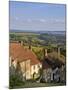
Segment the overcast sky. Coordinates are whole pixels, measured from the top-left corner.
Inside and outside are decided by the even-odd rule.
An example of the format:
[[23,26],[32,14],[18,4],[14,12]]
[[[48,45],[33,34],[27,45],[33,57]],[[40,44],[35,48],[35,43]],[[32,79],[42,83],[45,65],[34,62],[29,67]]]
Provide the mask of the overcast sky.
[[34,3],[22,2],[14,1],[10,1],[9,5],[10,9],[9,7],[10,19],[10,29],[15,30],[30,30],[37,31],[35,30],[39,31],[37,30],[52,31],[65,31],[65,5],[54,4],[50,4]]

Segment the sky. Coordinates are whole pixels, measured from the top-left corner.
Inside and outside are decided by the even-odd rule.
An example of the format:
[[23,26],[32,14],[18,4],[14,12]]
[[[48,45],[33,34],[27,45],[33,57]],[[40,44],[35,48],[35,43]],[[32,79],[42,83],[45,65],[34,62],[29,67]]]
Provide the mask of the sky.
[[65,25],[66,11],[65,13],[66,6],[63,4],[55,4],[39,3],[24,2],[14,1],[10,1],[9,4],[9,18],[10,30],[25,30],[40,31],[40,30],[47,31],[65,31]]

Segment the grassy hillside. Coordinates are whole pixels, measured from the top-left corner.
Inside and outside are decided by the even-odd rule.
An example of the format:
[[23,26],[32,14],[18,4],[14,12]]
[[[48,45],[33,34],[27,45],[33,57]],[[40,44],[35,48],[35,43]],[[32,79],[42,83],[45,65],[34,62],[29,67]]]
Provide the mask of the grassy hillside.
[[60,34],[55,34],[51,35],[53,34],[44,33],[40,33],[26,32],[10,32],[10,42],[17,41],[23,41],[23,44],[25,48],[29,48],[29,46],[30,44],[33,51],[37,56],[39,60],[42,60],[43,58],[43,48],[47,49],[45,48],[47,48],[49,54],[50,53],[52,54],[50,54],[53,58],[53,56],[57,58],[57,54],[55,53],[51,53],[54,51],[53,50],[56,52],[57,52],[57,49],[60,45],[61,49],[61,55],[63,59],[64,59],[64,58],[66,55],[66,51],[65,46],[66,48],[66,44],[65,41],[66,43],[65,35],[63,34],[58,35]]

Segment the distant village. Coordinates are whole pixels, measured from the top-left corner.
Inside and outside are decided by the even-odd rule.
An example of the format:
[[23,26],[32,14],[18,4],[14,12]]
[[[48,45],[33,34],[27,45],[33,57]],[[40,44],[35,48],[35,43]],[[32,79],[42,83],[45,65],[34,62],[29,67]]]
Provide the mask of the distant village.
[[9,60],[10,66],[10,70],[9,68],[10,72],[10,75],[13,75],[18,74],[21,80],[24,82],[27,80],[33,80],[38,83],[48,83],[53,82],[57,83],[59,82],[66,83],[66,64],[65,60],[62,60],[62,57],[60,61],[60,48],[58,48],[57,56],[59,60],[58,59],[55,63],[54,60],[52,57],[50,57],[48,52],[47,49],[45,49],[43,48],[44,59],[41,61],[37,58],[36,54],[32,51],[31,46],[27,47],[29,48],[25,48],[22,41],[18,41],[20,42],[10,42],[10,51],[9,49],[10,53],[9,56],[10,62]]

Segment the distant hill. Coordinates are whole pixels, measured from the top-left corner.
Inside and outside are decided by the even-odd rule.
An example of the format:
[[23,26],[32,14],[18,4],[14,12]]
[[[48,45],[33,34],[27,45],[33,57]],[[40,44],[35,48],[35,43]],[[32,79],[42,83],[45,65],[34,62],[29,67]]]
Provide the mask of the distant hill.
[[47,34],[55,34],[58,35],[56,34],[61,35],[59,34],[65,35],[66,32],[64,31],[44,31],[42,30],[38,31],[26,30],[10,30],[10,32],[14,32],[18,33],[16,32],[23,33],[21,32],[28,33],[33,33],[44,34],[44,33]]

